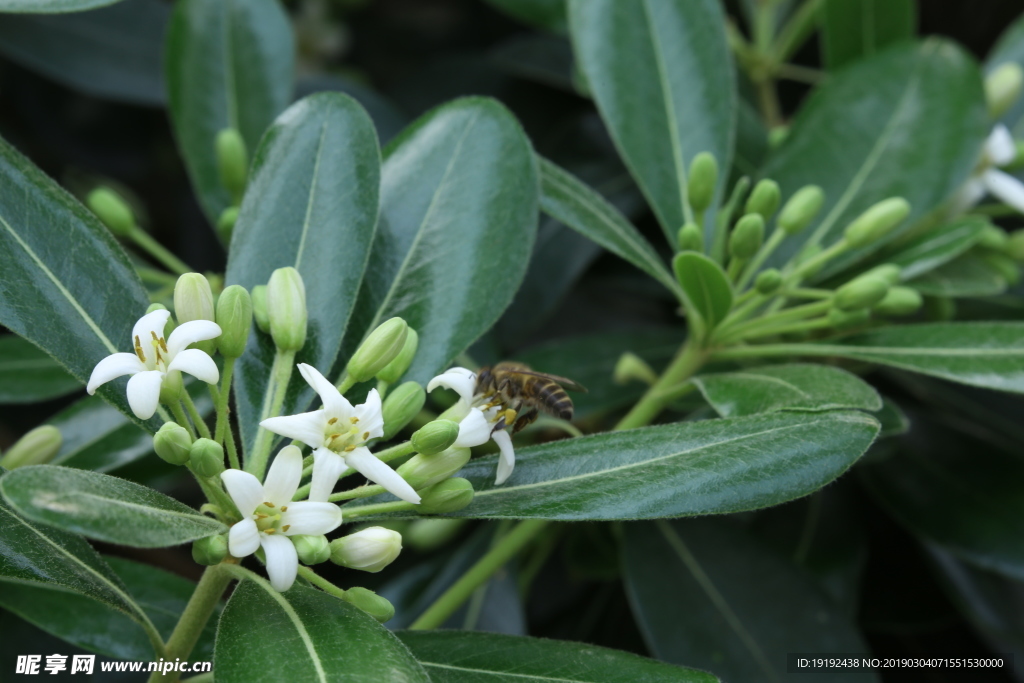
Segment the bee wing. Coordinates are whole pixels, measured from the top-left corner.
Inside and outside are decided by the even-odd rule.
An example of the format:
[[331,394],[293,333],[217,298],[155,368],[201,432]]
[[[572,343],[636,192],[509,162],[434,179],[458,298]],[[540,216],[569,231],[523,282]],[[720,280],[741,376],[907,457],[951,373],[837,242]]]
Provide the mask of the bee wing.
[[534,376],[551,380],[561,385],[566,389],[572,391],[587,393],[588,391],[585,387],[571,379],[556,375],[546,373],[542,373],[529,370],[516,369],[514,372],[518,374]]

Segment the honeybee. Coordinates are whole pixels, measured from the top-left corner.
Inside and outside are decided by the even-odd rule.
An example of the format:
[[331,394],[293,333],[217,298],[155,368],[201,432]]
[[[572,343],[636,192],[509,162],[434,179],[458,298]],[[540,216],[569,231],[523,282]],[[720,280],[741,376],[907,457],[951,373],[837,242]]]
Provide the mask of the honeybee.
[[523,363],[505,361],[492,366],[482,367],[478,374],[476,391],[491,400],[492,405],[503,405],[516,413],[512,433],[515,434],[536,420],[541,411],[565,420],[572,420],[574,405],[565,390],[587,392],[586,388],[574,381],[560,376],[536,372]]

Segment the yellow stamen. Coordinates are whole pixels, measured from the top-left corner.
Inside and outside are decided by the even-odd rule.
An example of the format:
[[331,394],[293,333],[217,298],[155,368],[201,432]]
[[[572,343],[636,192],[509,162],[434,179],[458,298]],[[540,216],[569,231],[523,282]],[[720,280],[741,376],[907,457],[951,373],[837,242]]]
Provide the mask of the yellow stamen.
[[345,447],[345,452],[350,452],[355,450],[357,446],[353,445],[349,445]]
[[273,534],[276,530],[273,528],[269,528],[264,531],[267,535],[269,535]]
[[146,360],[141,344],[140,336],[136,335],[134,340],[135,344],[135,352],[142,362],[145,362]]
[[160,346],[163,350],[165,353],[169,353],[164,337],[160,337],[158,341]]
[[511,409],[504,410],[504,418],[506,424],[512,424],[516,418],[517,412]]
[[263,504],[268,507],[273,508],[276,506],[271,502],[264,502]]
[[281,530],[283,533],[288,531],[291,525],[284,525],[281,529]]
[[265,519],[269,516],[268,515],[261,513],[257,513],[256,515],[256,519],[257,521]]
[[364,432],[362,437],[364,441],[365,440],[368,439],[370,435],[370,433],[371,432],[367,431],[365,432]]
[[351,424],[355,424],[358,423],[359,419],[358,417],[352,416],[354,417],[350,417],[350,422]]
[[329,419],[327,423],[328,425],[332,425],[336,423],[338,420],[338,418],[337,417],[333,417]]
[[282,513],[287,511],[288,507],[287,506],[283,506],[282,505],[281,510]]

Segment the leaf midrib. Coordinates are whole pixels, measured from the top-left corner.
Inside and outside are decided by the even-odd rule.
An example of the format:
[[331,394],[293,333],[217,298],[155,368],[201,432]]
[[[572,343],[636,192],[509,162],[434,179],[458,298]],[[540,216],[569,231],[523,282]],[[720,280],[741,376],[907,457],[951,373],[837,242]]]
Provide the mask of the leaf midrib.
[[419,661],[422,666],[465,672],[469,672],[480,675],[485,675],[505,677],[522,678],[527,680],[548,681],[559,683],[601,683],[595,679],[571,678],[553,677],[534,674],[523,674],[505,671],[497,671],[477,668],[461,667],[453,665],[428,662],[421,659]]

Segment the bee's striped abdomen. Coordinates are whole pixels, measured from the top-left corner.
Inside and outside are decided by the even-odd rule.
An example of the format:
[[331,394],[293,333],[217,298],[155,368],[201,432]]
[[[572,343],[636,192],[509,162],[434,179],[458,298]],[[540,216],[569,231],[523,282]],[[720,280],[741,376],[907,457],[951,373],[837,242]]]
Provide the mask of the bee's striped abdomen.
[[538,398],[547,411],[561,419],[567,420],[571,420],[573,415],[573,403],[563,388],[555,382],[548,382],[541,387],[538,393]]

